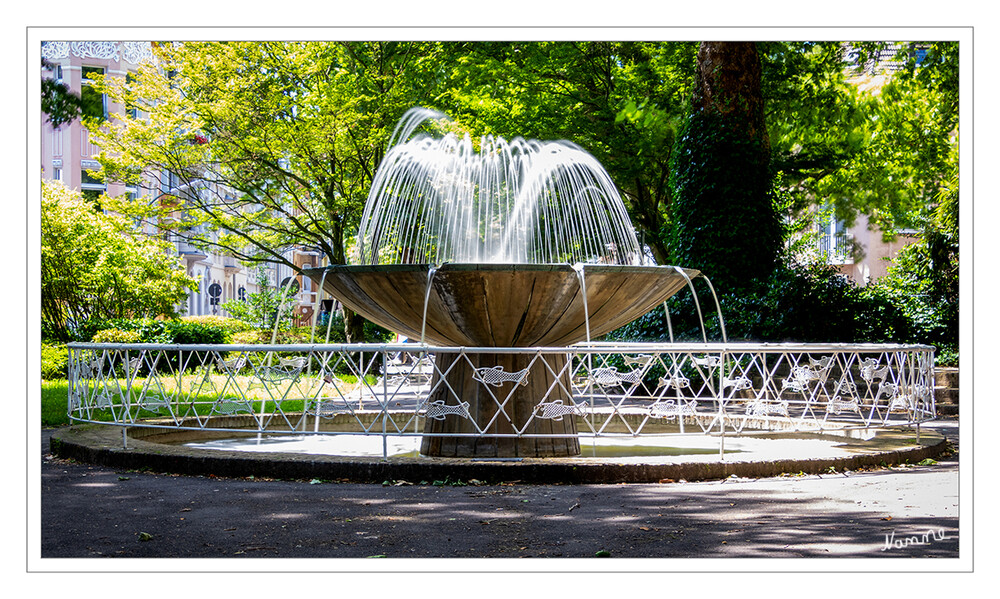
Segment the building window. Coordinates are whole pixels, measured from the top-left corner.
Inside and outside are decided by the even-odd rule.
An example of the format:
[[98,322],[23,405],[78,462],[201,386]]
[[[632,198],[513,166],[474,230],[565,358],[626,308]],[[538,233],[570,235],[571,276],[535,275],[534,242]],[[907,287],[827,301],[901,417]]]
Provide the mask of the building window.
[[[125,111],[129,119],[138,119],[138,110],[135,105],[130,102],[126,101]],[[126,87],[131,90],[131,86],[134,82],[134,79],[131,73],[126,74]]]
[[853,264],[853,237],[849,234],[845,222],[832,215],[826,218],[820,218],[817,224],[818,240],[818,251],[822,260],[829,264]]
[[81,187],[87,189],[98,189],[102,190],[106,187],[104,182],[90,174],[87,168],[81,168]]
[[161,192],[166,193],[170,192],[179,188],[181,183],[180,178],[176,173],[168,171],[164,171],[161,177]]
[[62,167],[53,167],[52,172],[52,180],[57,181],[63,181],[62,174]]
[[102,190],[88,189],[83,189],[81,192],[82,197],[95,205],[99,207],[100,206],[99,199],[102,194]]
[[104,121],[107,117],[107,96],[98,92],[91,86],[95,77],[104,75],[104,69],[101,67],[92,67],[84,66],[82,69],[82,75],[81,98],[83,102],[83,108],[84,116],[95,118]]
[[99,206],[100,204],[98,200],[106,191],[106,184],[102,181],[89,173],[87,167],[81,168],[81,192],[84,197]]

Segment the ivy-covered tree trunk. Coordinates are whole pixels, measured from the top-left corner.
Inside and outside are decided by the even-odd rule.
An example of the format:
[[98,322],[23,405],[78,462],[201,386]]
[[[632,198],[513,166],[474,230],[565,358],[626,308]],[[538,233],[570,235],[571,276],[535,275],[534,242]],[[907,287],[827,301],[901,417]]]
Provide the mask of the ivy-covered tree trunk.
[[761,85],[761,62],[755,43],[703,42],[699,48],[690,115],[675,150],[672,186],[675,196],[671,216],[671,257],[675,264],[701,270],[721,290],[737,290],[769,275],[775,267],[782,243],[782,227],[772,200],[772,175]]

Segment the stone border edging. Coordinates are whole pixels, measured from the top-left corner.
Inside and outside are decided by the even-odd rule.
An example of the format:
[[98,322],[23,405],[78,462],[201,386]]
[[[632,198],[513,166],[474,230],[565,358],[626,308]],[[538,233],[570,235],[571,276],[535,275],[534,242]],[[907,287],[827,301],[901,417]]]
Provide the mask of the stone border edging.
[[925,432],[927,443],[909,448],[829,458],[786,459],[765,461],[699,462],[660,464],[619,463],[582,458],[525,458],[519,461],[491,461],[484,459],[433,458],[397,458],[393,459],[203,450],[160,444],[129,438],[129,449],[122,449],[120,429],[92,425],[62,428],[54,432],[50,442],[52,453],[60,457],[123,470],[142,470],[204,476],[334,480],[359,483],[381,483],[385,481],[465,481],[476,479],[487,483],[514,482],[537,484],[588,484],[655,483],[665,479],[693,481],[720,479],[729,477],[764,478],[789,473],[820,474],[834,470],[855,470],[865,467],[911,463],[939,456],[949,447],[946,439],[937,433]]

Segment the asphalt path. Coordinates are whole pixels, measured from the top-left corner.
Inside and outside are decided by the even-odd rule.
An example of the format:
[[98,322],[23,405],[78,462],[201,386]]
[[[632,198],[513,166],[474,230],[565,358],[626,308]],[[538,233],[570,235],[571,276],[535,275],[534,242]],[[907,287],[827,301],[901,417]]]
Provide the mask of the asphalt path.
[[[700,482],[606,485],[446,485],[423,481],[400,481],[386,485],[318,481],[204,477],[117,470],[55,458],[49,451],[50,430],[42,430],[41,467],[41,558],[386,558],[400,564],[399,558],[842,558],[959,557],[959,463],[957,418],[931,423],[950,440],[956,451],[929,465],[812,475]],[[95,559],[94,568],[115,569],[114,564]]]

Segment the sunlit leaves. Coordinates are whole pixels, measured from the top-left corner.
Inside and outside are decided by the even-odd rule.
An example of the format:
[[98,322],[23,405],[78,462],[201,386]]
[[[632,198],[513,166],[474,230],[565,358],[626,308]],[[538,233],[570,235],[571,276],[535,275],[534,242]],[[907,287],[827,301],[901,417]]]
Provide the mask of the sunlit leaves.
[[48,334],[65,340],[70,326],[94,318],[136,318],[176,315],[188,292],[197,284],[186,275],[177,258],[167,253],[164,242],[135,231],[135,227],[126,219],[100,212],[77,192],[70,191],[58,182],[45,181],[43,185],[41,209],[41,276],[42,320]]

